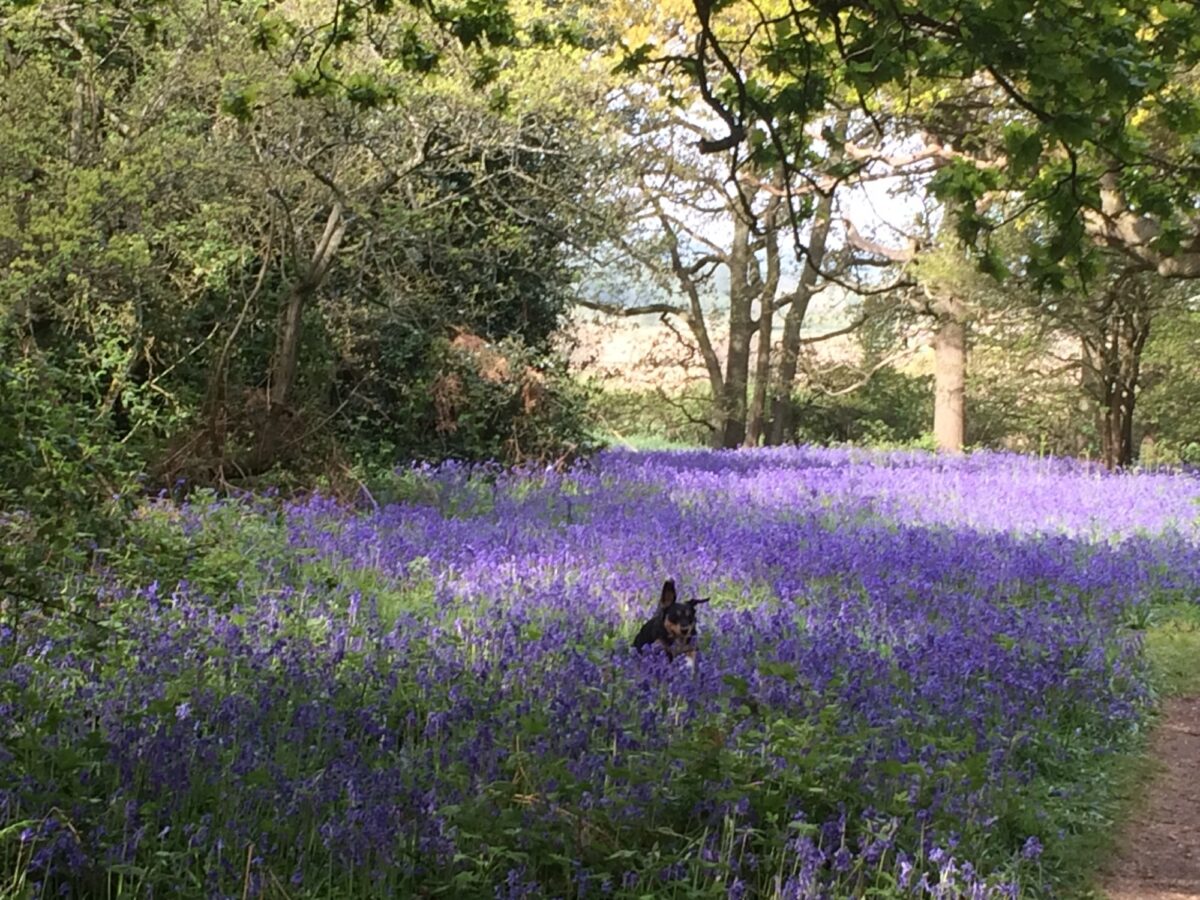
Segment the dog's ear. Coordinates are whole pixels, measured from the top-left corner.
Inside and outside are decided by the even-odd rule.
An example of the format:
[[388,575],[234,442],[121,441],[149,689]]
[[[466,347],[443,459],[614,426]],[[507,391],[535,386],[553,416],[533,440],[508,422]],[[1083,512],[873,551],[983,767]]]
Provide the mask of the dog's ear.
[[688,601],[686,603],[694,608],[695,606],[709,602],[711,598],[702,598],[698,599],[693,599]]
[[659,605],[663,608],[669,607],[675,603],[677,599],[675,584],[673,580],[669,579],[664,582]]

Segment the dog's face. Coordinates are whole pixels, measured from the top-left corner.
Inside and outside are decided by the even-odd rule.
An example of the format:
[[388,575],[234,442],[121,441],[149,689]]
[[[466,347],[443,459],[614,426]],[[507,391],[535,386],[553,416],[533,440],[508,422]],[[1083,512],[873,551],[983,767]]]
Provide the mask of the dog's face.
[[660,611],[663,627],[671,643],[678,645],[690,644],[696,632],[696,606],[708,602],[708,598],[689,600],[685,602],[678,601],[673,580],[664,583],[662,595],[660,599]]
[[666,632],[674,642],[689,643],[695,631],[695,600],[688,603],[675,603],[665,611],[663,622]]

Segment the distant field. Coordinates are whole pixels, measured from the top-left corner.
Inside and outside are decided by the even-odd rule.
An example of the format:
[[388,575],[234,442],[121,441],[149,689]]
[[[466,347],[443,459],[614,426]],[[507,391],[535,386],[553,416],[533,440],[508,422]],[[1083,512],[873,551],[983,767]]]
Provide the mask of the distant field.
[[[639,320],[607,319],[601,316],[578,319],[568,330],[573,347],[570,357],[573,370],[583,375],[596,378],[615,387],[646,390],[660,387],[674,394],[687,384],[704,383],[706,371],[698,351],[692,349],[692,339],[686,330],[674,331],[652,317],[643,317]],[[838,362],[857,361],[862,353],[852,334],[813,345],[810,351],[816,364],[826,366]],[[844,326],[844,318],[828,312],[810,327],[815,334]],[[711,326],[711,337],[718,354],[723,360],[726,352],[727,336],[720,322],[716,320]],[[914,350],[913,361],[931,355],[931,349]],[[931,358],[915,364],[931,371]],[[687,340],[687,344],[681,343],[680,334]]]
[[[748,452],[607,452],[567,474],[452,465],[403,471],[373,492],[377,505],[354,510],[322,497],[286,504],[267,498],[148,504],[137,513],[135,539],[79,585],[94,594],[92,618],[26,622],[20,635],[6,630],[0,694],[0,895],[97,897],[1060,897],[1078,895],[1118,799],[1108,775],[1138,739],[1157,691],[1141,636],[1164,616],[1177,623],[1200,595],[1200,480],[1182,475],[1115,476],[1075,463],[990,454],[948,459],[921,454],[794,448]],[[628,646],[670,576],[686,597],[712,597],[700,611],[701,643],[696,668]],[[1175,686],[1189,682],[1179,642],[1159,635],[1150,644]]]

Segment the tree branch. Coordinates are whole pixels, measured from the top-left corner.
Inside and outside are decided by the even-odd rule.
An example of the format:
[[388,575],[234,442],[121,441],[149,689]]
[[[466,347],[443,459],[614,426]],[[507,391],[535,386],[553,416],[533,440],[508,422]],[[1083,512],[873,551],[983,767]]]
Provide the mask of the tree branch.
[[686,320],[690,317],[686,307],[668,303],[655,303],[631,306],[577,298],[575,304],[582,307],[602,312],[609,315],[624,317],[629,317],[643,315],[676,315]]
[[824,334],[818,336],[800,339],[800,343],[805,344],[814,344],[829,340],[852,333],[862,326],[869,320],[869,316],[864,313],[857,318],[848,325],[840,329]]

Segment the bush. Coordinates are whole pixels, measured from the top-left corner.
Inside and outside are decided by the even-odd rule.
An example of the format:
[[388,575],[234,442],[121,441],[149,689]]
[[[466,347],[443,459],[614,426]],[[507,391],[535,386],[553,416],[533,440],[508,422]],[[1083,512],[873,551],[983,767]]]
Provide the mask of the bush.
[[137,461],[114,436],[110,417],[97,415],[92,386],[86,377],[53,366],[35,355],[0,363],[0,602],[0,612],[10,603],[14,609],[27,604],[53,605],[66,573],[87,564],[89,557],[117,541],[124,523],[123,499],[137,488]]
[[1169,317],[1157,324],[1146,346],[1142,368],[1143,389],[1139,396],[1134,425],[1138,429],[1142,450],[1141,461],[1148,464],[1165,463],[1181,463],[1200,465],[1200,382],[1195,363],[1200,353],[1200,311],[1188,310]]
[[911,376],[888,367],[876,372],[864,386],[848,393],[837,395],[806,389],[793,394],[795,431],[791,438],[796,441],[821,444],[840,443],[857,443],[871,445],[910,444],[921,440],[932,430],[934,394],[931,376]]
[[[412,361],[413,377],[404,380],[389,372],[363,386],[361,399],[343,431],[361,456],[391,466],[399,459],[436,461],[444,459],[497,460],[511,465],[529,462],[563,464],[598,447],[588,406],[589,391],[569,376],[561,358],[536,352],[515,337],[492,343],[466,331],[451,339],[435,339]],[[372,408],[386,411],[384,416],[371,415]]]

